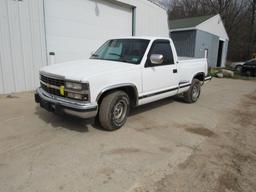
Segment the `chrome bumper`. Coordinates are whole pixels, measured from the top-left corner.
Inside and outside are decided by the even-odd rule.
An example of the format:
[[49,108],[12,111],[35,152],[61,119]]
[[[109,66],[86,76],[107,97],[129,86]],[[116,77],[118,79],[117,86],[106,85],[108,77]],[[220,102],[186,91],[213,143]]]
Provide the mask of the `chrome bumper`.
[[77,102],[67,98],[63,98],[50,94],[46,92],[41,88],[36,89],[35,97],[35,101],[36,103],[40,103],[40,106],[51,112],[63,113],[82,118],[92,118],[96,116],[98,111],[98,107],[97,104],[78,102]]

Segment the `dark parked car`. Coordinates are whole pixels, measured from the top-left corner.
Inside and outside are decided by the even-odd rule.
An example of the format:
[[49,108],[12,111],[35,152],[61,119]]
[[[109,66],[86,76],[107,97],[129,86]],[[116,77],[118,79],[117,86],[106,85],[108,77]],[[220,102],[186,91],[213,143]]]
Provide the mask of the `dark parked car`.
[[251,60],[247,62],[243,65],[242,64],[241,74],[243,75],[252,76],[256,76],[256,60]]

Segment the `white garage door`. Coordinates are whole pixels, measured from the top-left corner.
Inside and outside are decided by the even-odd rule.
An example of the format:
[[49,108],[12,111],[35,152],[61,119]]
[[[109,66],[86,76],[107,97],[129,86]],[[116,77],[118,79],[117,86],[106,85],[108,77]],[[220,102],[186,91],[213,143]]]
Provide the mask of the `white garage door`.
[[92,51],[108,39],[121,36],[128,36],[132,35],[132,8],[127,6],[118,5],[108,1],[100,0],[45,0],[45,18],[46,36],[48,55],[51,51],[55,53],[55,63],[80,59],[85,59],[89,57]]

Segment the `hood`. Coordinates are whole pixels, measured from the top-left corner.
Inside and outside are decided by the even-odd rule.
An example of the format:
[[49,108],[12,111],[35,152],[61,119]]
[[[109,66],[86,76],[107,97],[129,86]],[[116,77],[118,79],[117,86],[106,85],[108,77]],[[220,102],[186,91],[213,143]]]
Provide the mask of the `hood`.
[[50,65],[45,67],[40,70],[40,73],[45,73],[51,75],[60,76],[65,78],[66,79],[77,81],[85,81],[94,76],[97,76],[112,72],[117,72],[121,70],[127,70],[134,69],[139,66],[138,65],[120,62],[101,60],[91,59],[87,59],[89,60],[81,60],[75,61],[56,64]]

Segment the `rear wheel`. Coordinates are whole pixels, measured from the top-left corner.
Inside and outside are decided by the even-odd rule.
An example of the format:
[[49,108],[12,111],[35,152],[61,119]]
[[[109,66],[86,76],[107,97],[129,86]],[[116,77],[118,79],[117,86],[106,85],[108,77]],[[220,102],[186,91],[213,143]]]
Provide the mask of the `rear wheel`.
[[198,99],[200,97],[201,89],[201,84],[199,80],[198,79],[194,79],[192,82],[192,83],[188,91],[183,94],[184,96],[184,100],[188,103],[195,103]]
[[100,106],[99,115],[99,120],[100,124],[105,130],[112,131],[116,130],[120,128],[126,123],[130,108],[130,101],[128,96],[125,92],[121,91],[117,91],[111,93],[104,97]]

